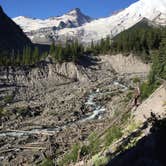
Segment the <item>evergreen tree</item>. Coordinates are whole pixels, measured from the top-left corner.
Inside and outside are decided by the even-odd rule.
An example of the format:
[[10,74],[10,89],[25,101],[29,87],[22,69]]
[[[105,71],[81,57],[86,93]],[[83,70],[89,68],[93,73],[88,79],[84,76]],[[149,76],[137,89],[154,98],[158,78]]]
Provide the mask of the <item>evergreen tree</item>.
[[161,78],[166,79],[166,32],[160,44],[159,53],[159,61],[161,68],[159,72],[161,73]]
[[57,50],[57,56],[56,54],[57,59],[56,60],[61,63],[63,62],[64,58],[64,52],[61,44],[59,44]]
[[51,56],[54,56],[55,52],[56,47],[55,49],[55,43],[53,41],[50,47],[50,51],[49,52]]
[[91,51],[94,51],[95,49],[94,43],[92,39],[91,44]]
[[34,63],[38,62],[40,60],[38,47],[35,47],[34,51],[33,52],[32,58],[33,62]]

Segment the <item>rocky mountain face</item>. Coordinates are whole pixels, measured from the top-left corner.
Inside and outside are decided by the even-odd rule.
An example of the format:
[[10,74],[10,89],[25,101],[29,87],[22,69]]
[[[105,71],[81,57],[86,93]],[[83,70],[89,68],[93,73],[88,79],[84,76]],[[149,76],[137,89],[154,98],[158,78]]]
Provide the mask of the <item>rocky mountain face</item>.
[[27,45],[31,45],[31,42],[24,33],[19,26],[8,17],[4,12],[1,6],[0,8],[0,50],[4,51],[7,50],[19,50],[23,48],[23,47]]
[[64,29],[69,28],[71,29],[82,26],[83,25],[92,21],[92,18],[83,14],[79,8],[76,8],[65,14],[61,16],[55,17],[51,17],[47,19],[41,20],[43,19],[38,19],[30,18],[22,16],[17,17],[13,19],[17,24],[21,26],[21,27],[28,36],[29,37],[31,38],[33,42],[40,43],[46,43],[51,40],[54,39],[56,40],[58,36],[57,32]]
[[[85,17],[80,13],[78,9],[70,12],[70,13],[61,17],[60,21],[55,21],[57,18],[50,19],[42,21],[38,19],[33,20],[28,18],[20,17],[12,19],[23,28],[24,32],[26,32],[29,38],[31,38],[33,42],[37,42],[38,43],[42,42],[47,43],[53,38],[57,40],[61,40],[70,39],[76,38],[85,43],[91,42],[92,40],[97,41],[109,35],[112,37],[125,30],[131,27],[140,21],[145,18],[157,24],[165,26],[166,24],[166,0],[139,0],[125,9],[112,15],[112,16],[105,18],[98,19],[93,21],[90,20],[89,17]],[[71,17],[78,21],[74,21],[74,27],[69,22]],[[68,21],[62,21],[63,19]],[[28,24],[32,27],[27,26]],[[87,23],[83,25],[82,23]],[[73,21],[72,22],[73,25]]]

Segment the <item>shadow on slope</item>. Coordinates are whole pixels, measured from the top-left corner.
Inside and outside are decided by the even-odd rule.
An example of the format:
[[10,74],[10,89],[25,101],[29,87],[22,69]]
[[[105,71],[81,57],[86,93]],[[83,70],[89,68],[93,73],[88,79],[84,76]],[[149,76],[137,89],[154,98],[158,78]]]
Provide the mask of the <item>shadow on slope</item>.
[[157,118],[153,118],[153,121],[151,129],[150,128],[151,133],[148,135],[144,137],[132,148],[121,153],[113,159],[106,165],[108,166],[165,166],[166,164],[165,149],[166,151],[166,119],[160,120],[155,119]]
[[80,58],[77,63],[77,64],[86,68],[97,65],[97,64],[100,60],[97,58],[93,56],[89,56],[85,55],[81,57]]
[[26,46],[31,46],[32,44],[30,40],[24,33],[21,28],[6,15],[3,10],[1,6],[0,7],[0,50],[3,51],[10,51],[14,50],[16,51],[21,50]]

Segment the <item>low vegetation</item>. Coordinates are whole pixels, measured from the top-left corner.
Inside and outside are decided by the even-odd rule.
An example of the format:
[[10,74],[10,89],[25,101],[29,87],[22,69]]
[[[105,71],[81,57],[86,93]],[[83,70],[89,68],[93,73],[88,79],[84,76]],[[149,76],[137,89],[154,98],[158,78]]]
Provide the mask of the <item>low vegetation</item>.
[[0,117],[4,116],[4,109],[2,108],[0,108]]
[[11,103],[13,100],[14,96],[12,95],[6,95],[4,98],[4,102],[7,103]]
[[105,136],[105,146],[109,146],[111,144],[116,140],[118,139],[123,135],[122,130],[119,126],[114,126],[110,128],[107,132]]
[[54,164],[52,160],[46,158],[46,160],[45,158],[39,166],[54,166]]
[[92,161],[94,166],[104,166],[108,163],[109,159],[109,158],[103,156],[95,155],[94,157],[93,155]]
[[93,164],[93,165],[97,166],[101,166],[106,164],[108,162],[109,158],[98,155],[101,151],[102,149],[105,150],[112,144],[117,140],[121,138],[123,135],[124,126],[127,125],[128,120],[130,117],[130,113],[129,115],[128,113],[123,116],[118,124],[114,125],[107,130],[105,132],[102,137],[98,137],[98,135],[94,132],[91,134],[89,136],[86,142],[85,143],[75,144],[69,152],[65,154],[63,158],[58,162],[58,165],[69,165],[69,164],[77,162],[78,159],[88,158],[88,159],[92,158]]
[[78,144],[74,144],[72,147],[71,151],[65,154],[64,156],[58,163],[59,166],[65,166],[70,164],[71,163],[75,163],[77,161],[80,148],[80,145]]

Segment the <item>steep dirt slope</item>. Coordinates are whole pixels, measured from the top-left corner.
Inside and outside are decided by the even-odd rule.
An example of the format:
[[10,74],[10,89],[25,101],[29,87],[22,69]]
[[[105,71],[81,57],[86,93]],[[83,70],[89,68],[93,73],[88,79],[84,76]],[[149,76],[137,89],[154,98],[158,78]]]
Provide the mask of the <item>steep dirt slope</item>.
[[118,55],[113,55],[109,56],[111,55],[102,56],[102,58],[104,61],[108,61],[115,71],[120,74],[135,74],[133,73],[140,75],[138,74],[142,74],[147,75],[150,69],[150,65],[148,64],[143,63],[141,60],[131,54],[127,56],[125,56],[121,54],[116,54]]
[[160,86],[147,100],[146,100],[138,107],[134,113],[135,118],[134,119],[139,122],[143,122],[147,120],[151,115],[151,113],[153,113],[157,115],[164,116],[166,113],[166,89],[165,85]]

